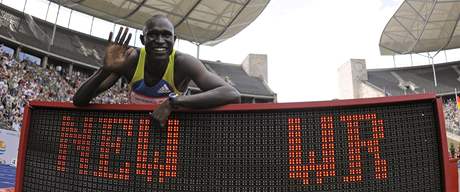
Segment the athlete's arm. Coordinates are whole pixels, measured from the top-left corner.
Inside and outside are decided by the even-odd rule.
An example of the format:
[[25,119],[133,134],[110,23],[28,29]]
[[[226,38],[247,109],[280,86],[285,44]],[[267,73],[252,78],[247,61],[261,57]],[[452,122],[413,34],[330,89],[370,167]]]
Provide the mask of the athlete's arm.
[[108,45],[106,48],[104,60],[104,65],[98,70],[86,81],[82,85],[75,94],[73,98],[73,104],[77,106],[82,106],[86,105],[95,97],[101,93],[105,91],[114,85],[121,76],[129,77],[132,74],[129,74],[130,70],[133,66],[137,59],[137,52],[132,48],[127,47],[131,37],[130,33],[126,39],[126,37],[128,30],[126,28],[122,36],[121,34],[124,28],[120,28],[117,36],[112,43],[112,32],[110,33],[108,41]]
[[185,108],[192,108],[196,109],[201,108],[209,108],[231,103],[240,103],[240,93],[234,88],[217,76],[206,70],[203,64],[197,59],[187,54],[183,54],[176,56],[176,60],[175,67],[180,67],[181,72],[187,72],[186,76],[189,76],[202,91],[201,93],[192,95],[177,96],[172,104],[167,100],[160,104],[153,112],[153,117],[158,120],[161,126],[164,126],[170,114],[174,107]]
[[183,63],[181,63],[181,67],[183,67],[185,71],[189,72],[190,77],[201,90],[202,92],[198,94],[182,96],[178,96],[175,100],[174,104],[180,107],[191,108],[209,108],[231,103],[240,103],[240,93],[233,87],[220,78],[216,75],[208,71],[201,62],[197,59],[187,54],[182,54],[178,61]]
[[75,94],[73,98],[73,104],[77,106],[83,106],[88,105],[91,100],[92,99],[104,91],[108,89],[114,85],[119,78],[121,76],[117,74],[109,72],[101,67],[101,68],[94,73],[89,79],[85,81]]

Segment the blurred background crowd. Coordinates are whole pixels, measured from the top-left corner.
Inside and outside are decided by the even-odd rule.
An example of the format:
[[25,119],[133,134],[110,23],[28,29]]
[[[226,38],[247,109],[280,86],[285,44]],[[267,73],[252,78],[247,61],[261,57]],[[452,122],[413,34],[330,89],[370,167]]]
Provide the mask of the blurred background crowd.
[[[49,66],[46,68],[41,67],[25,59],[21,61],[17,61],[9,53],[0,52],[1,61],[0,66],[0,128],[19,131],[21,124],[25,106],[29,100],[46,101],[52,101],[71,102],[73,95],[84,80],[89,76],[80,72],[75,72],[70,75],[66,74],[59,66]],[[108,91],[103,93],[93,100],[93,103],[128,103],[126,84],[118,83]]]

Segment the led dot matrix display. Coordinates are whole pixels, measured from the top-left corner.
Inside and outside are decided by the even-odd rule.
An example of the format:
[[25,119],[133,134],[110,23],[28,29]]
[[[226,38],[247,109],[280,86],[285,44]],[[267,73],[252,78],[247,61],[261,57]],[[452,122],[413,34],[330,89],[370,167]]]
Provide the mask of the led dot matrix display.
[[166,127],[162,128],[152,120],[147,111],[83,110],[34,106],[30,111],[30,119],[24,165],[22,185],[22,191],[303,191],[397,191],[403,189],[414,191],[443,191],[439,128],[435,106],[432,100],[359,106],[269,110],[250,110],[175,112],[171,115]]

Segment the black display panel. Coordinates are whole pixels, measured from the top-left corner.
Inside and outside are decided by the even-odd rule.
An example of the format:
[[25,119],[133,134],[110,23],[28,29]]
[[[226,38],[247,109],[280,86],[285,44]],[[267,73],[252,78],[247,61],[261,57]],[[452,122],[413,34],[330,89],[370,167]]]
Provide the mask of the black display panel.
[[31,117],[26,149],[22,187],[23,191],[208,191],[414,191],[443,191],[443,186],[439,128],[434,100],[348,107],[334,107],[249,111],[212,111],[178,112],[172,114],[167,127],[162,128],[153,122],[147,111],[121,111],[85,110],[33,107],[30,112]]

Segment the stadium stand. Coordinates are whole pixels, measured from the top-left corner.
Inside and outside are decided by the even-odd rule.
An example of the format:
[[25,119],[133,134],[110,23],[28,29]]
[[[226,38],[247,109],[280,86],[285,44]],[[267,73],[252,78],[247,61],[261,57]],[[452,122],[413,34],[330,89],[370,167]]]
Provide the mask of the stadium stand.
[[368,70],[368,82],[380,88],[385,90],[387,95],[399,95],[429,92],[435,92],[439,95],[453,94],[454,90],[460,88],[459,77],[455,69],[460,66],[460,62],[449,62],[451,63],[436,64],[435,66],[437,81],[437,85],[435,88],[433,73],[431,65],[408,67],[389,69],[372,69]]
[[105,40],[82,33],[67,29],[57,25],[53,46],[51,46],[48,52],[48,45],[51,40],[51,35],[53,32],[53,24],[31,16],[4,5],[0,4],[0,39],[6,43],[20,46],[31,51],[38,56],[42,56],[49,55],[68,63],[75,63],[82,67],[84,66],[95,69],[101,66],[103,51],[105,47]]

